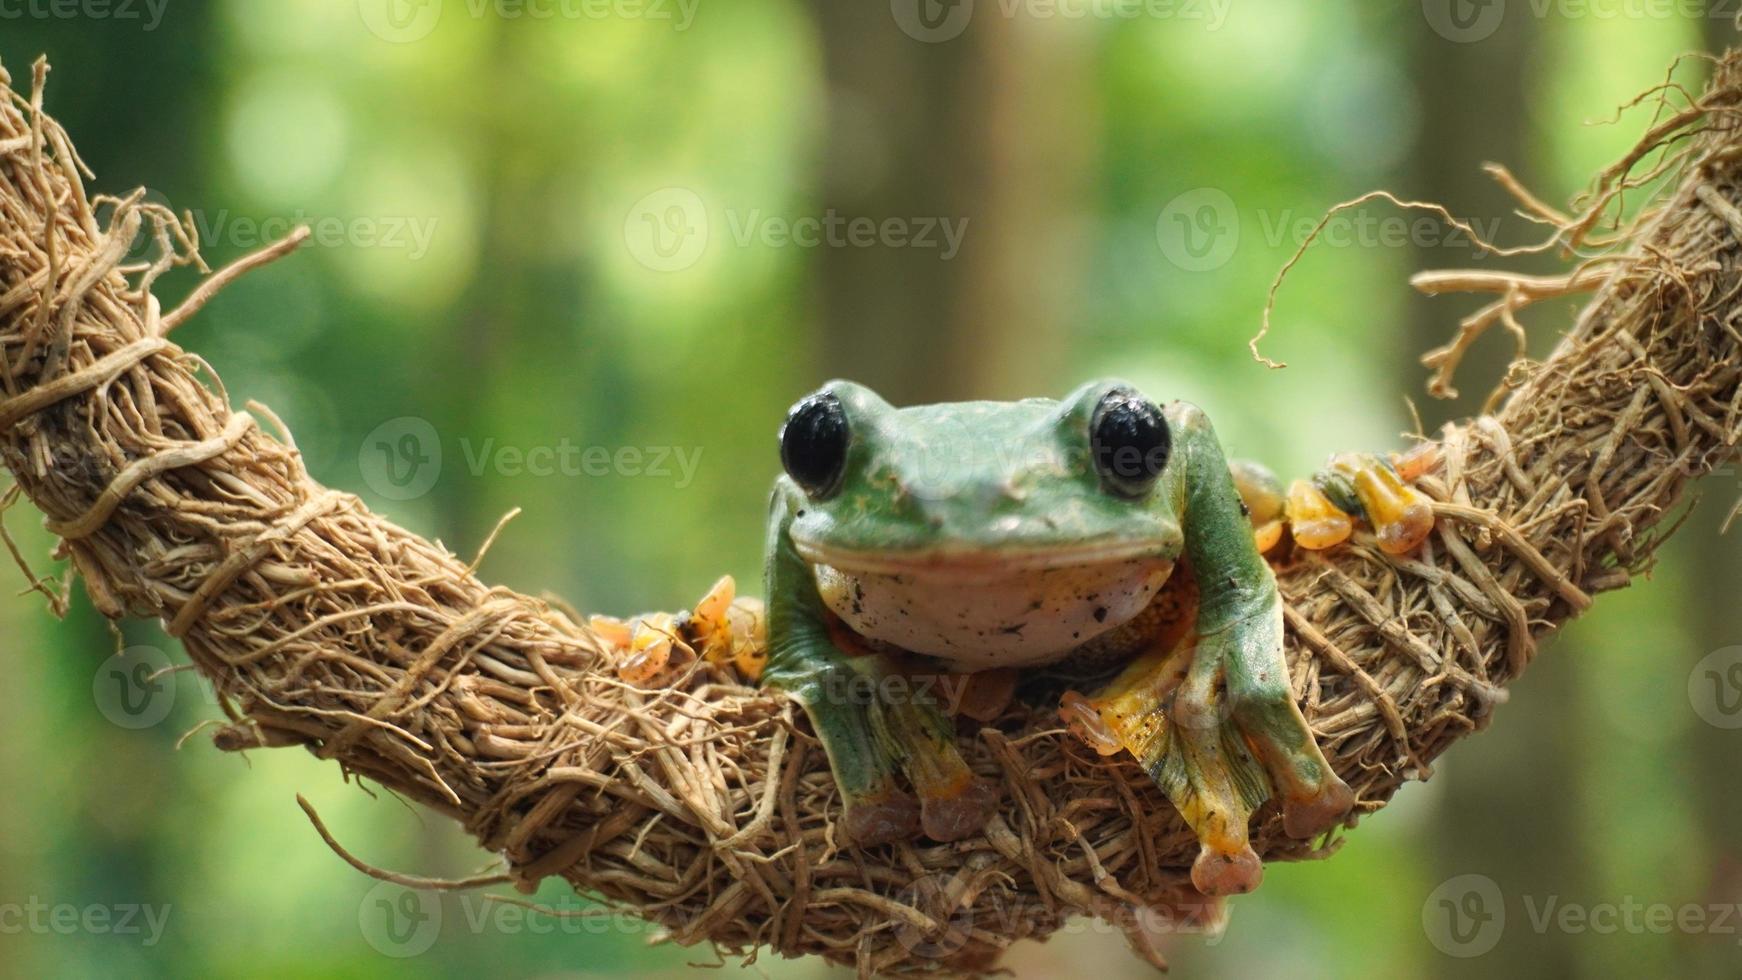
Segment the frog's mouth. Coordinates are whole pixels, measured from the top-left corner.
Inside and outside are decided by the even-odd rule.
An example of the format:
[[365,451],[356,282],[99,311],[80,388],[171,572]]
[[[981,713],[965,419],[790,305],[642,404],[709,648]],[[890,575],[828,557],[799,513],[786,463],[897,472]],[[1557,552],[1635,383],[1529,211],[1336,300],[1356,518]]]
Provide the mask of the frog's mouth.
[[947,579],[978,578],[1020,572],[1116,565],[1148,559],[1171,560],[1167,543],[1159,541],[1121,541],[1074,543],[1069,545],[1001,548],[997,549],[946,546],[910,551],[865,551],[832,547],[794,537],[793,544],[800,556],[812,566],[827,566],[849,573]]
[[975,670],[996,666],[1018,667],[1049,662],[1139,615],[1171,575],[1174,555],[1165,542],[1125,541],[991,549],[947,545],[918,551],[864,553],[846,549],[794,545],[811,566],[820,599],[855,633],[904,650],[936,657]]

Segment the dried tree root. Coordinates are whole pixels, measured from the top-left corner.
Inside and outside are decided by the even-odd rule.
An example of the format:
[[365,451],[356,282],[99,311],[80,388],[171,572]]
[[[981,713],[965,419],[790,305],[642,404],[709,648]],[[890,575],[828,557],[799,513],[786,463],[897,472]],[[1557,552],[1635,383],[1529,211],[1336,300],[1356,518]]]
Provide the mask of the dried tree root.
[[[542,601],[484,585],[456,557],[309,479],[294,449],[230,407],[210,369],[162,336],[203,302],[162,316],[149,287],[171,265],[199,264],[190,229],[139,197],[89,200],[67,134],[41,111],[43,65],[28,97],[0,92],[0,458],[63,540],[62,548],[103,614],[159,617],[222,696],[221,749],[299,745],[461,821],[523,890],[550,875],[663,925],[676,943],[713,942],[726,952],[823,955],[873,973],[984,969],[1013,940],[1048,935],[1068,917],[1089,912],[1132,924],[1131,910],[1178,900],[1197,845],[1165,800],[1132,764],[1104,761],[1056,728],[1050,714],[1013,709],[963,742],[976,769],[1001,782],[1006,801],[984,836],[945,846],[837,850],[837,799],[823,759],[787,701],[698,670],[669,692],[646,693],[619,683],[581,627]],[[1456,739],[1480,728],[1546,633],[1646,566],[1688,481],[1732,459],[1741,430],[1742,142],[1736,135],[1742,56],[1728,55],[1697,104],[1671,105],[1634,153],[1600,177],[1585,211],[1559,219],[1558,243],[1576,246],[1643,169],[1669,178],[1648,214],[1617,229],[1608,260],[1580,267],[1548,289],[1594,288],[1595,295],[1549,361],[1514,368],[1514,389],[1495,415],[1445,430],[1442,465],[1423,485],[1437,501],[1439,529],[1421,553],[1390,558],[1362,538],[1283,573],[1293,681],[1334,765],[1371,813]],[[1291,842],[1269,809],[1255,822],[1253,843],[1269,860],[1308,857],[1335,844]],[[1440,276],[1424,286],[1482,288],[1519,302],[1544,291],[1536,280]],[[127,247],[142,230],[159,245],[155,261],[123,266]]]

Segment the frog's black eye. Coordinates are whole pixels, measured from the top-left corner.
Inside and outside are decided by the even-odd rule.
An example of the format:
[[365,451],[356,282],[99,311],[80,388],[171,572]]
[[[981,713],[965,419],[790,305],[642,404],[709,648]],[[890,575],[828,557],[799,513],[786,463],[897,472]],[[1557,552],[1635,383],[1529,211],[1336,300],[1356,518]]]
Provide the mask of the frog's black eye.
[[1115,389],[1104,396],[1097,406],[1090,422],[1090,447],[1097,470],[1104,485],[1114,492],[1129,497],[1142,496],[1150,490],[1165,468],[1171,449],[1171,433],[1163,412],[1154,403],[1127,389]]
[[847,460],[850,433],[846,414],[838,398],[831,393],[821,392],[807,397],[796,404],[789,412],[780,434],[780,450],[783,467],[790,477],[812,498],[824,498],[838,488]]

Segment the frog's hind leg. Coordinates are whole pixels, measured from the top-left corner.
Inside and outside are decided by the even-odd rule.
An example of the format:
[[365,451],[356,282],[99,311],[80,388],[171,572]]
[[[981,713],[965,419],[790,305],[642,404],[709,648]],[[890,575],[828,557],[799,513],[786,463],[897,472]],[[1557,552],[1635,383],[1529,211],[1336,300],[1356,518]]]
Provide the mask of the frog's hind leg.
[[1404,459],[1401,466],[1367,453],[1346,453],[1333,456],[1312,481],[1323,498],[1345,514],[1364,517],[1371,523],[1380,549],[1390,554],[1405,554],[1417,547],[1433,530],[1434,520],[1431,500],[1407,482],[1409,476],[1417,473],[1421,460],[1413,455]]
[[843,822],[847,838],[856,845],[869,846],[916,837],[920,828],[920,806],[917,799],[898,784],[898,764],[874,729],[865,706],[874,682],[853,664],[838,662],[791,665],[775,660],[773,675],[802,705],[825,752],[844,803]]
[[1246,515],[1255,528],[1283,517],[1286,506],[1285,490],[1281,480],[1273,471],[1261,464],[1243,459],[1234,459],[1229,462],[1230,474]]
[[[772,679],[795,696],[804,707],[825,750],[845,804],[847,836],[856,844],[866,846],[910,839],[921,833],[938,841],[960,840],[979,831],[997,806],[996,786],[975,774],[957,749],[954,724],[938,703],[931,683],[899,673],[884,655],[845,658],[826,657],[798,665],[780,658],[771,663]],[[909,793],[898,780],[903,774],[914,791]]]
[[1286,492],[1280,479],[1267,467],[1249,460],[1235,459],[1229,461],[1229,470],[1243,509],[1253,528],[1258,551],[1267,554],[1281,541],[1287,503]]
[[[788,533],[794,501],[778,490],[772,501],[766,573],[769,652],[761,680],[786,691],[802,704],[826,753],[845,804],[844,826],[854,844],[871,845],[913,838],[922,829],[936,840],[957,840],[980,829],[997,803],[995,786],[974,776],[955,746],[953,722],[944,716],[931,685],[917,683],[897,671],[883,655],[849,655],[847,637],[836,635],[807,566],[796,553]],[[905,790],[899,778],[905,772],[918,796]]]
[[994,785],[973,773],[956,746],[954,721],[944,713],[934,696],[930,679],[891,674],[884,679],[891,690],[878,700],[870,714],[872,729],[880,743],[906,774],[918,795],[921,826],[927,836],[938,841],[957,841],[980,831],[996,807],[997,795]]

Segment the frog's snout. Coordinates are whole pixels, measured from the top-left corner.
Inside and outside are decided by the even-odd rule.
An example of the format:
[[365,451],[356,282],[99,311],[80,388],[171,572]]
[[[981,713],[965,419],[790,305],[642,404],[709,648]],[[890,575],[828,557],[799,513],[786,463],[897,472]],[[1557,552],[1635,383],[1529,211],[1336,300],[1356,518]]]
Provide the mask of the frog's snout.
[[999,548],[1071,543],[1079,535],[1066,535],[1056,514],[1073,509],[1072,501],[1061,496],[1057,506],[1034,507],[1036,480],[1030,471],[997,467],[964,473],[936,471],[906,476],[896,482],[901,491],[901,506],[907,509],[911,519],[926,526],[936,539],[964,544],[996,544]]
[[976,479],[940,473],[909,476],[896,476],[892,478],[899,500],[916,510],[922,518],[946,520],[952,516],[964,513],[992,513],[1026,497],[1014,479]]

